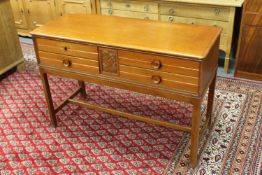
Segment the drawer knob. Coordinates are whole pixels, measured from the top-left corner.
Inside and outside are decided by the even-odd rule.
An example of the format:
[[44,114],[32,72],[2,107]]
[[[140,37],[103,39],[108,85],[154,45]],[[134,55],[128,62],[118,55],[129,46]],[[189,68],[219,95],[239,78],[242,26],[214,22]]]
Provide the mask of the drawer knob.
[[158,84],[161,82],[161,77],[157,75],[153,75],[151,78],[153,82],[153,83]]
[[108,14],[112,15],[113,14],[113,10],[111,9],[109,9],[108,12]]
[[130,8],[130,4],[126,4],[126,7],[129,8]]
[[69,48],[65,46],[64,49],[64,51],[67,51],[68,49]]
[[171,22],[175,21],[174,20],[174,17],[173,16],[169,16],[168,20]]
[[63,65],[66,67],[70,67],[71,66],[71,62],[68,60],[63,60]]
[[214,12],[215,12],[216,15],[219,15],[220,13],[220,9],[219,8],[215,8]]
[[170,10],[169,8],[169,13],[170,15],[174,15],[175,13],[175,11],[172,7]]
[[145,6],[144,7],[144,11],[148,12],[149,10],[149,6],[147,5]]
[[151,63],[152,68],[155,69],[159,69],[161,66],[161,62],[158,60],[153,60]]

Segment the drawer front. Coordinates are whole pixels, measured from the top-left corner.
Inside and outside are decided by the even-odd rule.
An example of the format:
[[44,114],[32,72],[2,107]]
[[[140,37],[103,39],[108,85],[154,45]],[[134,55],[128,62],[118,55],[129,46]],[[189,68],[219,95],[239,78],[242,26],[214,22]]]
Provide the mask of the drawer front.
[[154,13],[158,14],[158,5],[159,4],[150,2],[132,1],[128,1],[106,0],[100,0],[100,4],[101,8],[107,8],[120,10],[131,11],[141,12]]
[[60,68],[72,71],[83,72],[95,74],[98,74],[99,72],[98,61],[92,60],[93,59],[78,58],[64,55],[51,53],[47,52],[40,51],[38,52],[40,65],[51,66],[51,67]]
[[221,36],[220,39],[220,48],[224,50],[226,50],[223,48],[226,48],[228,39],[229,28],[229,24],[228,22],[218,21],[207,20],[201,19],[191,18],[181,17],[165,15],[160,15],[160,19],[161,21],[172,22],[181,23],[190,24],[194,24],[207,25],[220,27],[222,30]]
[[189,17],[207,19],[212,19],[216,20],[227,21],[229,20],[230,8],[228,7],[222,7],[198,5],[178,4],[160,4],[160,6],[159,10],[161,15],[169,15],[174,16]]
[[211,20],[197,19],[196,22],[196,24],[205,25],[214,26],[218,27],[222,29],[222,33],[221,31],[222,34],[227,34],[229,33],[229,29],[230,27],[229,22],[217,21]]
[[214,26],[218,27],[222,29],[222,34],[227,34],[229,31],[229,22],[220,21],[210,20],[203,19],[191,18],[175,16],[165,15],[160,15],[160,19],[161,21],[172,22],[182,23],[191,24],[196,24],[205,25]]
[[73,43],[60,41],[54,40],[45,39],[37,38],[38,51],[42,51],[56,53],[73,56],[91,59],[96,60],[98,60],[98,51],[96,46],[80,44]]
[[180,91],[197,93],[198,91],[198,78],[191,77],[185,76],[169,73],[159,71],[155,71],[141,68],[131,67],[132,66],[119,65],[119,72],[120,72],[119,76],[122,78],[145,84],[149,84],[153,86],[167,88],[172,88],[172,89]]
[[176,16],[166,15],[160,15],[160,21],[171,22],[181,23],[190,24],[194,24],[196,20],[195,18],[189,18]]
[[189,60],[185,60],[177,58],[165,57],[160,56],[156,55],[146,54],[136,52],[132,52],[120,50],[118,52],[119,59],[119,63],[120,65],[124,65],[147,69],[160,71],[172,73],[182,75],[194,77],[198,77],[199,75],[199,64],[200,63]]
[[120,10],[105,9],[101,9],[101,14],[104,15],[110,15],[123,17],[127,17],[140,19],[157,20],[158,20],[158,14],[145,13],[141,12],[126,11]]

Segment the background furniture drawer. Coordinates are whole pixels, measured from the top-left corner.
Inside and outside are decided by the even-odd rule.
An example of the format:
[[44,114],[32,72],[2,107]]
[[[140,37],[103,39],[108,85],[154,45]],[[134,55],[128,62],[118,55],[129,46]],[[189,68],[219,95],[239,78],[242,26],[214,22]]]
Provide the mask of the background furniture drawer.
[[142,19],[154,20],[158,20],[158,14],[154,14],[139,12],[127,11],[119,10],[105,9],[101,9],[101,14],[104,15],[109,15],[125,17],[135,18]]
[[195,77],[199,77],[199,63],[194,61],[179,59],[171,57],[163,57],[157,55],[145,54],[136,52],[132,52],[120,50],[118,51],[119,63],[121,65],[126,65],[136,67],[144,68],[154,70],[158,70],[162,71],[167,72],[183,75]]
[[219,27],[222,29],[222,34],[228,34],[229,32],[229,24],[228,22],[220,21],[210,20],[200,19],[196,19],[196,24],[207,25]]
[[154,13],[158,13],[158,4],[156,3],[150,2],[132,1],[128,1],[106,0],[101,0],[100,3],[101,8],[106,8],[122,10],[132,11],[143,12]]
[[216,20],[227,21],[229,20],[229,16],[230,8],[225,7],[221,7],[209,6],[201,5],[181,4],[177,3],[175,4],[160,4],[160,9],[159,7],[160,14],[167,15],[179,16],[186,17],[190,17],[206,19],[212,19]]
[[153,85],[168,88],[176,89],[180,91],[193,92],[197,92],[198,90],[198,78],[196,77],[191,77],[173,74],[159,71],[155,71],[139,68],[132,67],[123,65],[119,65],[119,76],[122,78],[135,81],[141,83]]
[[42,39],[38,38],[37,40],[38,48],[39,51],[43,51],[55,53],[59,53],[61,54],[74,56],[91,59],[98,60],[98,54],[97,47],[95,46],[80,44],[73,43],[60,41],[56,40]]
[[92,60],[91,59],[79,58],[63,55],[45,52],[40,51],[38,52],[39,58],[39,60],[40,64],[50,66],[57,68],[61,68],[76,71],[80,72],[79,71],[83,72],[90,73],[94,74],[99,73],[98,61]]
[[227,34],[229,30],[229,24],[228,22],[220,21],[211,20],[203,19],[194,18],[182,17],[176,16],[164,15],[160,15],[160,19],[161,21],[176,22],[182,23],[193,24],[207,25],[219,27],[222,29],[222,34]]

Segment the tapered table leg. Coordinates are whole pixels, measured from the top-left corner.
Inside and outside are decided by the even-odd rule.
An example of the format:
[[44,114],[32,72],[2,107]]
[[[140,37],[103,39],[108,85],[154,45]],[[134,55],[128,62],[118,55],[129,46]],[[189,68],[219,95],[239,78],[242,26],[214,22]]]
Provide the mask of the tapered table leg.
[[206,119],[209,121],[207,126],[208,126],[209,129],[211,126],[212,114],[213,104],[215,91],[216,77],[216,73],[213,79],[209,88],[208,96],[207,107],[207,114],[206,118],[207,117]]
[[48,107],[48,109],[50,117],[51,120],[53,125],[56,127],[57,125],[57,120],[55,115],[55,111],[52,98],[50,90],[50,88],[47,75],[48,74],[44,73],[40,70],[40,73],[43,85],[45,96]]
[[201,115],[201,100],[196,100],[193,105],[192,122],[191,139],[191,144],[190,159],[190,163],[193,168],[195,168],[197,166],[198,160],[198,155],[199,137],[199,131]]
[[81,89],[80,94],[82,99],[85,99],[86,98],[86,94],[85,85],[84,81],[78,81],[79,87],[81,87]]

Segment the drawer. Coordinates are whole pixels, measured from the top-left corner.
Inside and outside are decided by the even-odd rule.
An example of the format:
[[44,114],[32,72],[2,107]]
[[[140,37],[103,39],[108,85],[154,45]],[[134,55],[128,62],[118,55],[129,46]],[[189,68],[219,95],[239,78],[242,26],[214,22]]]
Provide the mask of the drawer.
[[145,84],[149,84],[153,86],[167,88],[172,88],[172,89],[180,91],[193,92],[197,93],[198,89],[198,78],[185,76],[169,73],[164,72],[145,69],[127,66],[123,65],[119,65],[119,76],[122,78]]
[[131,11],[141,12],[154,13],[158,14],[158,4],[156,3],[150,2],[132,1],[128,1],[106,0],[100,0],[100,4],[101,8],[107,8],[120,10]]
[[161,15],[169,15],[174,16],[189,17],[206,19],[211,19],[224,21],[228,21],[229,19],[230,9],[229,7],[211,6],[200,5],[186,4],[182,4],[177,3],[173,4],[160,4],[160,6],[159,10]]
[[195,77],[199,77],[199,63],[194,61],[189,60],[185,60],[177,58],[169,57],[165,57],[156,55],[146,54],[136,52],[132,52],[121,50],[118,51],[119,63],[121,65],[125,65],[135,67],[143,68],[153,70],[157,70],[161,71],[166,72],[183,75]]
[[39,56],[39,61],[41,66],[42,65],[51,66],[57,68],[62,68],[67,70],[90,73],[94,74],[98,74],[99,72],[98,61],[93,60],[91,59],[79,58],[63,55],[46,52],[40,51],[38,52]]
[[180,16],[163,15],[160,15],[160,19],[161,21],[170,22],[182,23],[189,24],[195,24],[196,22],[196,18],[178,17]]
[[192,24],[209,25],[216,26],[222,28],[222,31],[220,39],[220,49],[225,50],[227,49],[225,49],[227,46],[228,36],[229,26],[228,22],[216,21],[207,20],[192,18],[179,17],[175,16],[164,15],[160,15],[160,20],[163,21],[174,22],[179,23]]
[[147,13],[139,12],[127,11],[119,10],[105,9],[101,9],[101,14],[104,15],[109,15],[125,17],[134,18],[143,19],[154,20],[158,20],[158,14]]
[[224,34],[228,34],[229,33],[229,29],[230,25],[229,27],[229,22],[217,21],[212,20],[196,19],[196,24],[205,25],[214,26],[218,27],[222,29],[222,32],[220,33]]
[[220,21],[210,20],[203,19],[191,18],[175,16],[165,15],[160,15],[160,19],[161,21],[174,22],[180,23],[193,24],[207,25],[212,26],[216,26],[221,28],[222,30],[222,34],[227,34],[229,31],[229,22]]
[[73,56],[91,59],[96,60],[98,60],[98,51],[96,46],[80,44],[73,43],[55,40],[51,40],[47,39],[37,38],[38,51],[42,51],[56,53]]

